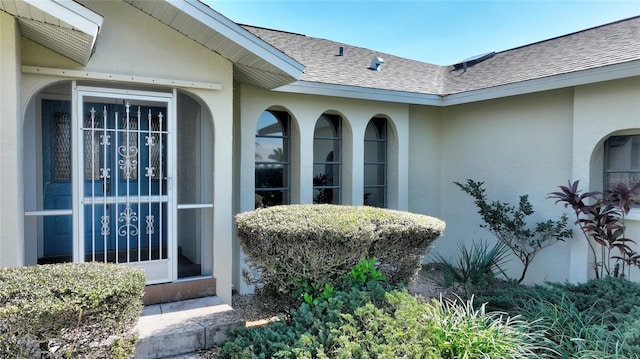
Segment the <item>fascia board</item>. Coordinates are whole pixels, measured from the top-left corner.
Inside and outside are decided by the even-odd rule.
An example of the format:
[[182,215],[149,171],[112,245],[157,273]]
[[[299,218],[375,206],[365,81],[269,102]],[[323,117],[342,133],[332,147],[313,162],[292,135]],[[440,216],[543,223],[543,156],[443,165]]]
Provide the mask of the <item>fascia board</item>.
[[619,79],[640,76],[640,60],[601,67],[542,78],[477,90],[444,96],[442,102],[442,106],[449,106],[481,101],[531,93],[551,90]]
[[277,88],[272,91],[303,94],[329,96],[355,99],[379,101],[410,104],[438,106],[442,106],[442,99],[440,95],[423,94],[408,92],[366,88],[353,86],[319,83],[304,81],[298,81]]
[[71,0],[23,0],[28,4],[33,7],[45,12],[54,17],[72,26],[76,29],[93,37],[95,41],[103,22],[102,16]]
[[443,95],[417,93],[366,88],[362,87],[299,81],[274,89],[274,91],[293,93],[339,97],[357,99],[443,107],[507,97],[588,84],[625,78],[640,76],[640,60],[630,62],[591,69],[504,85],[483,89],[442,96]]
[[202,23],[218,32],[222,35],[273,65],[294,78],[299,79],[304,70],[304,66],[273,47],[241,27],[234,22],[213,10],[206,5],[197,0],[165,0],[170,4]]

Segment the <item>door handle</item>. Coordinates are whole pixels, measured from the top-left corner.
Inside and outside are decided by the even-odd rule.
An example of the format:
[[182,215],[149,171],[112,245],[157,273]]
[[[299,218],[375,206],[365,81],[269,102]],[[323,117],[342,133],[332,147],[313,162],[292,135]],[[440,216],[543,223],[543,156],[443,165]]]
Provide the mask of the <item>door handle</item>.
[[106,195],[108,195],[110,191],[110,179],[105,179],[107,180],[103,182],[103,193]]

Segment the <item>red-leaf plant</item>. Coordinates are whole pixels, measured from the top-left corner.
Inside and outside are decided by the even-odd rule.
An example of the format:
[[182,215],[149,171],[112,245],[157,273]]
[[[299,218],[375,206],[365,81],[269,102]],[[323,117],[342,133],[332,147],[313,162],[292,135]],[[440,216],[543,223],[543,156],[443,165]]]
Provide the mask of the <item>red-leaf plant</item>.
[[[630,247],[630,243],[636,244],[633,240],[626,238],[626,232],[625,217],[637,203],[636,197],[640,191],[640,182],[632,186],[622,182],[615,185],[610,189],[603,192],[583,192],[578,189],[579,181],[573,182],[569,181],[567,186],[559,186],[561,192],[553,192],[549,194],[548,198],[556,199],[556,203],[560,202],[564,203],[565,208],[571,207],[576,217],[575,225],[578,225],[587,240],[595,262],[593,267],[596,278],[601,278],[606,275],[623,276],[625,271],[625,267],[640,266],[640,255]],[[600,246],[600,255],[601,261],[598,261],[594,242]],[[612,249],[617,249],[619,255],[611,254]],[[611,267],[611,260],[616,260],[615,266]]]

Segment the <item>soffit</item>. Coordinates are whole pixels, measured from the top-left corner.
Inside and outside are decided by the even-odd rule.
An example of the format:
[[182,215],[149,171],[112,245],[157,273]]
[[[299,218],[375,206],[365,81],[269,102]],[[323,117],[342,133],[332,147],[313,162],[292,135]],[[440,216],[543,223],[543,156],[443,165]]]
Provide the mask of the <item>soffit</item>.
[[204,4],[196,0],[169,0],[165,1],[125,0],[124,1],[144,12],[196,42],[217,53],[234,63],[234,79],[243,82],[270,89],[288,84],[299,79],[304,70],[303,66],[282,52],[249,32]]
[[17,19],[22,35],[81,64],[86,65],[92,53],[103,19],[100,15],[93,12],[79,4],[72,1],[56,0],[0,0],[0,10],[12,15]]

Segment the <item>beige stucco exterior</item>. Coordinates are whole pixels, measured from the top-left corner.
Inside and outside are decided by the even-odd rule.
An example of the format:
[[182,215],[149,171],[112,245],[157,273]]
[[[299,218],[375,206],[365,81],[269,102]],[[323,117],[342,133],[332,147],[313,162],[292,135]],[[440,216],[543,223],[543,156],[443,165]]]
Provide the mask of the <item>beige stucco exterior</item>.
[[[0,175],[4,188],[16,188],[11,191],[2,191],[2,202],[16,210],[3,210],[0,217],[0,241],[2,245],[0,265],[5,266],[23,265],[27,256],[32,263],[36,255],[24,246],[24,202],[21,184],[25,182],[22,165],[23,127],[33,121],[35,103],[39,92],[51,84],[62,83],[71,90],[72,80],[82,85],[152,91],[171,91],[172,87],[152,85],[148,79],[190,81],[216,84],[219,89],[211,89],[174,87],[199,101],[213,122],[213,138],[208,139],[213,145],[213,152],[205,155],[213,157],[214,169],[208,175],[212,178],[215,209],[209,221],[214,222],[209,255],[213,257],[213,273],[217,283],[217,294],[227,302],[231,302],[232,282],[231,272],[232,260],[232,176],[214,176],[214,173],[232,173],[233,124],[231,104],[233,100],[232,64],[227,60],[190,40],[152,18],[122,2],[90,2],[86,6],[110,20],[105,22],[94,54],[87,66],[80,65],[28,39],[21,37],[14,18],[0,11],[2,30],[2,81],[3,85],[2,108],[3,114],[2,165],[4,169]],[[129,81],[123,82],[101,80],[105,74],[126,75],[136,78],[144,78],[144,82]],[[40,75],[36,72],[22,73],[22,65],[56,71],[50,75]],[[65,70],[81,70],[87,73],[87,77],[65,76]],[[16,91],[10,91],[12,83]],[[17,119],[16,123],[5,119]],[[123,22],[115,22],[119,18]]]
[[[479,227],[481,221],[471,197],[462,192],[453,182],[465,182],[467,178],[484,182],[489,198],[516,204],[520,195],[527,194],[536,211],[532,220],[539,221],[557,218],[564,210],[545,197],[571,176],[571,142],[573,102],[573,89],[559,90],[493,100],[445,108],[443,114],[440,150],[442,154],[440,198],[441,216],[448,224],[446,234],[436,242],[435,251],[454,255],[459,241],[469,244],[482,239],[494,239],[488,231]],[[534,262],[527,276],[529,281],[554,280],[563,281],[568,279],[569,260],[569,244],[561,243],[542,251]],[[520,273],[521,265],[515,258],[509,264],[511,277]]]
[[[581,186],[584,190],[599,191],[603,186],[603,144],[607,137],[613,134],[640,134],[640,77],[632,78],[582,86],[575,88],[573,128],[572,135],[573,142],[572,147],[573,158],[572,163],[572,179],[580,180]],[[571,255],[571,279],[575,281],[583,281],[589,276],[593,276],[588,248],[582,236],[576,234],[576,241],[572,242]],[[631,211],[626,221],[628,228],[628,238],[636,239],[640,237],[640,210],[636,208]],[[632,273],[632,278],[640,278],[637,270]]]
[[[203,118],[211,121],[212,134],[198,140],[208,142],[207,152],[200,155],[212,164],[202,171],[211,185],[212,210],[200,220],[212,224],[204,248],[211,259],[211,273],[217,280],[217,294],[230,304],[232,291],[251,292],[240,274],[246,267],[234,230],[233,214],[255,209],[255,158],[256,124],[263,111],[270,109],[289,112],[291,119],[291,154],[290,191],[292,203],[313,203],[313,141],[316,122],[323,113],[340,115],[343,121],[342,146],[341,204],[362,205],[364,195],[364,135],[367,124],[374,117],[386,117],[388,125],[387,205],[391,208],[436,216],[447,222],[447,233],[434,244],[433,252],[454,258],[458,244],[493,238],[490,232],[480,228],[481,221],[471,198],[453,184],[468,179],[484,181],[490,198],[514,203],[521,194],[527,194],[536,211],[535,222],[557,218],[568,211],[546,196],[569,180],[580,180],[583,189],[598,190],[602,187],[603,140],[613,133],[640,134],[640,74],[624,79],[548,88],[510,96],[507,87],[483,90],[470,100],[459,96],[455,105],[430,98],[434,106],[339,97],[337,90],[335,96],[303,94],[266,89],[234,80],[234,63],[132,6],[120,1],[87,1],[82,4],[105,18],[93,55],[85,67],[22,36],[15,17],[0,11],[0,126],[0,267],[28,265],[36,263],[34,220],[24,217],[35,197],[37,166],[23,159],[36,151],[38,102],[44,91],[59,91],[53,95],[72,98],[74,86],[115,88],[123,90],[187,94],[202,106]],[[579,231],[573,240],[544,249],[530,267],[526,282],[563,281],[583,282],[591,276],[589,250]],[[640,238],[640,211],[634,209],[628,220],[631,238]],[[515,259],[510,262],[509,275],[518,276],[521,264]]]
[[[433,155],[433,165],[421,161],[424,156],[416,155],[417,149],[410,152],[419,160],[411,162],[412,178],[430,178],[410,186],[410,192],[427,198],[430,192],[439,202],[439,206],[427,205],[421,200],[410,207],[411,211],[433,213],[448,223],[446,234],[435,243],[434,252],[454,256],[458,242],[469,244],[473,241],[494,238],[488,231],[479,227],[481,222],[471,198],[454,185],[454,181],[463,182],[468,178],[485,182],[489,198],[514,203],[520,195],[527,194],[536,211],[532,220],[539,221],[556,218],[566,212],[573,222],[572,212],[546,198],[548,194],[569,181],[580,180],[582,190],[602,191],[602,145],[607,136],[619,131],[637,134],[640,126],[640,77],[604,82],[443,108],[440,112],[421,109],[423,115],[412,120],[412,127],[421,127],[422,131],[411,131],[411,148],[425,148],[424,153]],[[559,281],[582,282],[593,276],[588,246],[581,232],[576,229],[573,240],[557,244],[542,251],[535,260],[526,277],[528,282]],[[627,219],[631,239],[640,231],[639,214],[635,208]],[[515,276],[523,268],[516,259],[510,263],[510,275]],[[436,190],[424,191],[422,186],[437,186]],[[429,172],[429,168],[440,173],[439,177]]]

